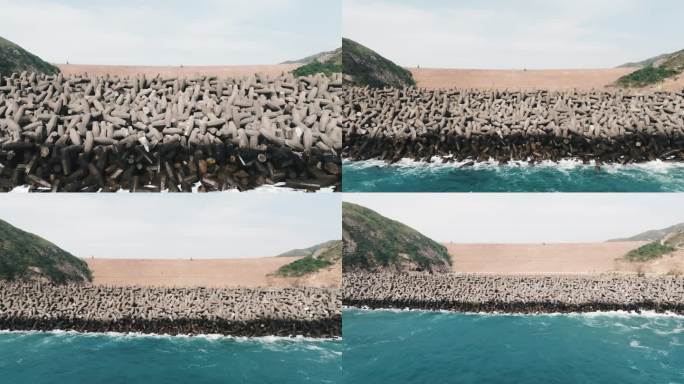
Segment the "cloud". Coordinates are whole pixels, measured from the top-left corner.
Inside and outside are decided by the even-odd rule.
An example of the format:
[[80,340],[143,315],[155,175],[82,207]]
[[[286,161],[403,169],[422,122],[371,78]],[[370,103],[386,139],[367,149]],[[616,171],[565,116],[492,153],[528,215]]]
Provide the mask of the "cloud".
[[[616,66],[636,56],[643,58],[676,49],[678,42],[674,37],[662,33],[668,26],[660,24],[672,17],[664,10],[655,9],[652,3],[643,0],[571,1],[564,0],[551,2],[536,0],[513,2],[494,1],[480,2],[466,0],[458,2],[428,1],[345,0],[344,5],[343,34],[372,48],[404,66],[479,68],[596,68]],[[671,2],[674,8],[682,8],[682,4]],[[659,38],[650,40],[651,34]]]
[[[185,65],[269,64],[333,48],[339,45],[341,19],[339,11],[340,0],[317,2],[306,0],[262,0],[258,1],[212,0],[193,2],[170,1],[166,2],[155,1],[144,3],[125,1],[84,2],[72,1],[58,3],[41,0],[26,1],[0,0],[3,22],[3,36],[49,61],[94,64]],[[301,22],[301,17],[314,20],[309,24],[316,26],[324,22],[330,29],[312,33],[307,24]]]
[[0,200],[0,218],[22,229],[39,235],[80,257],[94,256],[104,258],[227,258],[272,256],[293,248],[299,248],[341,237],[340,209],[340,196],[336,194],[314,194],[282,193],[275,195],[257,193],[237,194],[217,194],[186,196],[161,194],[144,196],[123,194],[109,195],[64,194],[37,196],[10,194]]
[[345,194],[344,200],[360,204],[406,224],[439,241],[495,243],[576,242],[604,241],[609,239],[634,235],[646,230],[662,228],[684,221],[684,195],[674,193],[670,194],[520,194],[514,193],[492,194],[422,194]]

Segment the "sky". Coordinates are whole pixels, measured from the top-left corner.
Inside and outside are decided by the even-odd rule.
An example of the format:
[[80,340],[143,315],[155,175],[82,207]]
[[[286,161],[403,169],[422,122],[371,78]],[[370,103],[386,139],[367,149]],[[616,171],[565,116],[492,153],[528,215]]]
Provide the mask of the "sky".
[[684,194],[679,193],[595,194],[522,194],[514,193],[492,194],[382,194],[345,194],[343,200],[364,206],[392,219],[400,221],[438,242],[484,243],[601,242],[610,239],[628,237],[648,230],[664,228],[684,221]]
[[73,0],[52,1],[42,0],[0,0],[0,35],[47,61],[55,63],[138,65],[220,65],[273,64],[288,60],[299,59],[315,53],[340,47],[341,23],[341,0],[260,0],[256,1],[230,0],[162,1],[105,0],[101,1]]
[[295,248],[302,248],[333,239],[341,239],[341,196],[330,193],[309,194],[297,193],[216,193],[191,195],[161,194],[142,195],[138,194],[72,194],[40,195],[8,194],[0,198],[0,218],[21,229],[39,235],[78,257],[115,258],[182,259],[264,257],[273,256]]
[[401,65],[409,67],[507,69],[608,68],[683,49],[684,24],[680,21],[684,13],[684,2],[677,0],[522,0],[518,1],[504,0],[479,1],[475,0],[343,0],[343,35],[365,45]]

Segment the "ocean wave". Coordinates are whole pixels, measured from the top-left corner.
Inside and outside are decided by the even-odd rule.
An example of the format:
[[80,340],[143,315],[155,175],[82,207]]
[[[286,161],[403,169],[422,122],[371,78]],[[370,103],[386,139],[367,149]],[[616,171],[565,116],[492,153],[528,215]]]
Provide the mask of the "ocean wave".
[[684,315],[679,314],[671,312],[658,312],[651,310],[646,310],[637,312],[633,311],[626,311],[619,310],[615,311],[600,311],[581,313],[572,313],[572,315],[581,315],[585,317],[617,317],[628,318],[632,317],[647,318],[679,318],[684,319]]
[[671,312],[658,312],[650,310],[638,311],[621,311],[623,310],[609,311],[575,312],[557,312],[519,313],[497,312],[462,312],[445,310],[441,309],[437,310],[402,308],[404,309],[393,308],[376,308],[347,306],[343,306],[343,311],[368,312],[368,313],[377,312],[386,312],[401,313],[405,312],[426,313],[436,313],[453,314],[473,316],[499,316],[522,317],[554,317],[558,316],[577,317],[591,318],[600,317],[623,318],[673,318],[684,319],[684,315]]
[[[535,169],[544,168],[551,168],[561,170],[571,170],[579,168],[595,168],[597,163],[593,160],[586,163],[577,159],[563,159],[555,162],[550,160],[533,163],[523,160],[513,160],[503,165],[493,159],[482,161],[465,160],[444,162],[442,157],[435,156],[428,162],[405,158],[393,163],[378,159],[360,160],[353,160],[344,159],[342,164],[349,169],[361,170],[369,168],[417,168],[422,170],[429,169],[490,169],[523,168]],[[613,163],[605,163],[600,166],[601,170],[612,173],[627,169],[636,169],[650,172],[665,173],[673,169],[684,169],[684,162],[654,160],[648,162],[623,164]]]
[[262,336],[256,337],[240,336],[236,336],[217,334],[199,334],[195,335],[183,334],[176,335],[149,333],[132,332],[128,333],[120,332],[82,332],[71,330],[57,330],[44,331],[32,330],[28,331],[22,330],[0,330],[0,334],[15,334],[20,335],[47,334],[57,336],[107,337],[122,339],[133,338],[184,339],[202,339],[211,341],[222,340],[229,340],[237,342],[258,342],[268,344],[287,342],[296,342],[311,343],[337,341],[343,340],[341,337],[327,338],[323,338],[305,337],[300,335],[294,336]]
[[578,160],[567,159],[556,162],[548,161],[532,164],[525,161],[514,161],[501,165],[495,161],[476,162],[462,161],[447,163],[439,162],[423,162],[404,159],[394,164],[379,160],[343,161],[343,190],[349,192],[563,192],[675,192],[684,191],[684,162],[673,162],[658,160],[643,163],[621,164],[602,164],[599,170],[594,161],[584,163]]

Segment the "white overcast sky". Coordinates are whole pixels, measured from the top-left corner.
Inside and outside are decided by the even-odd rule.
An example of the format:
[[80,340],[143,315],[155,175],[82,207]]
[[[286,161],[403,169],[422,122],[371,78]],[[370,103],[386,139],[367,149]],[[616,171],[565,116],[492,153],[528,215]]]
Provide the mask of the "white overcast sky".
[[638,61],[660,54],[684,49],[684,22],[684,3],[680,0],[487,0],[343,0],[343,35],[367,46],[403,66],[500,69],[597,68],[615,67],[629,61]]
[[674,224],[684,222],[684,194],[655,193],[649,194],[522,194],[514,193],[492,194],[408,194],[401,193],[384,194],[344,194],[343,200],[362,205],[390,218],[397,220],[440,242],[483,243],[591,242],[631,236],[647,230],[664,228]]
[[0,35],[48,61],[56,63],[105,64],[152,65],[210,65],[275,64],[286,60],[297,59],[322,51],[340,47],[341,23],[341,0],[194,0],[154,0],[148,1],[114,0],[95,1],[79,0],[0,0]]
[[0,198],[0,218],[21,229],[37,234],[79,257],[116,258],[230,258],[274,256],[291,249],[306,247],[325,241],[341,238],[341,207],[339,194],[267,193],[217,193],[192,195],[158,194],[151,195],[105,194],[70,194],[42,195],[8,194]]

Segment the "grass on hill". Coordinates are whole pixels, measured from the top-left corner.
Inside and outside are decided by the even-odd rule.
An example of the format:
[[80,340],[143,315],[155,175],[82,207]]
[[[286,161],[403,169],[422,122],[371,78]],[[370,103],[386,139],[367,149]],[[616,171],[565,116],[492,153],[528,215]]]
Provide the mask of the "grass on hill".
[[332,61],[324,63],[319,62],[318,60],[315,60],[310,63],[300,67],[294,70],[293,73],[296,76],[307,76],[319,73],[323,73],[327,75],[330,75],[334,73],[342,73],[342,64]]
[[630,251],[625,255],[625,258],[630,261],[636,262],[647,261],[662,257],[662,256],[675,251],[676,248],[668,244],[662,244],[658,241],[654,241],[638,248]]
[[277,274],[286,277],[300,277],[307,274],[312,273],[332,265],[332,262],[323,259],[315,258],[311,256],[307,256],[282,267],[278,270]]
[[677,75],[680,72],[673,69],[662,67],[647,66],[643,68],[622,77],[617,82],[618,85],[626,87],[642,87],[661,82],[670,77]]
[[316,256],[316,252],[313,253],[284,266],[279,269],[276,274],[285,277],[299,277],[319,271],[321,269],[326,268],[334,264],[341,259],[342,253],[342,242],[338,240],[328,242],[324,243],[325,247]]

